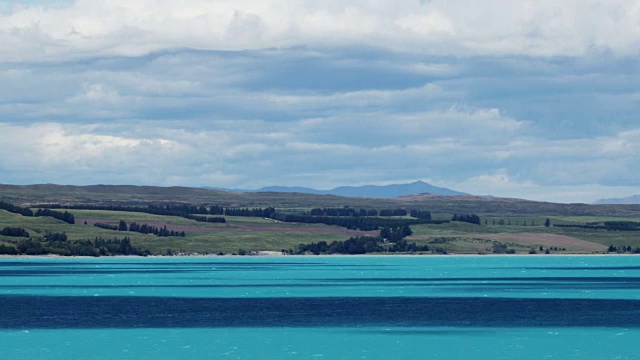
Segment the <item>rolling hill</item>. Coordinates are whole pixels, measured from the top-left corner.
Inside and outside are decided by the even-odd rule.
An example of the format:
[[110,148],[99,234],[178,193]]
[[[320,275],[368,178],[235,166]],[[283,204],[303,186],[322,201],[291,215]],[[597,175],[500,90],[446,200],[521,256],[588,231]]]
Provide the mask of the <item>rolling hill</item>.
[[0,199],[20,205],[33,205],[47,203],[74,204],[122,204],[133,205],[160,204],[169,202],[214,205],[230,207],[256,207],[297,208],[328,207],[387,208],[425,209],[437,213],[517,214],[559,216],[593,216],[640,217],[640,205],[610,205],[564,204],[495,197],[485,197],[469,195],[443,195],[427,194],[409,195],[390,199],[386,198],[372,198],[296,193],[270,192],[242,193],[184,187],[167,187],[116,185],[73,186],[48,184],[44,185],[0,185]]

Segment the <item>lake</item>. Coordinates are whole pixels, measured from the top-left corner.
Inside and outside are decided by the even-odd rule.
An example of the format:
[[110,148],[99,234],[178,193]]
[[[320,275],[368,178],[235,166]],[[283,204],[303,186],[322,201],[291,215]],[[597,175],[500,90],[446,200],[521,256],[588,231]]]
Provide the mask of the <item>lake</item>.
[[0,346],[2,359],[177,359],[323,359],[640,359],[640,256],[406,256],[308,257],[118,258],[0,258]]

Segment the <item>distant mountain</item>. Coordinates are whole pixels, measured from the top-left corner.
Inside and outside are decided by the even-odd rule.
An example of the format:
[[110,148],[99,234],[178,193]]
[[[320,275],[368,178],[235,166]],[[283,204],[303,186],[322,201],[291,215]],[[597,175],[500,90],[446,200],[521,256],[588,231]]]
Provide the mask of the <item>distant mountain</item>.
[[603,199],[597,201],[593,204],[599,204],[601,205],[606,204],[619,205],[626,204],[630,205],[635,204],[640,204],[640,195],[634,195],[627,197],[623,198],[619,198]]
[[380,198],[393,198],[401,196],[427,193],[441,195],[464,195],[466,194],[445,188],[437,187],[422,181],[417,181],[409,184],[396,184],[383,186],[369,185],[356,187],[346,186],[339,187],[329,191],[328,193],[334,195],[353,197]]
[[355,187],[351,186],[343,186],[328,190],[319,190],[303,187],[288,187],[276,186],[266,187],[256,190],[239,190],[214,188],[218,190],[225,190],[237,192],[276,192],[299,193],[321,195],[335,195],[347,197],[378,198],[393,198],[401,196],[421,194],[426,193],[440,195],[468,195],[464,193],[445,188],[437,187],[422,181],[418,181],[408,184],[396,184],[383,186],[371,185],[359,186]]

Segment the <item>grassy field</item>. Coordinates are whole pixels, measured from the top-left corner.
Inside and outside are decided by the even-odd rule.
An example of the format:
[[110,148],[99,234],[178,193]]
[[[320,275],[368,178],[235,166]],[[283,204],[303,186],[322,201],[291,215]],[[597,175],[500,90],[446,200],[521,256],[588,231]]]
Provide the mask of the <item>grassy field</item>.
[[[130,237],[133,245],[150,251],[155,254],[165,254],[169,248],[175,253],[234,253],[242,249],[246,251],[277,251],[293,248],[299,244],[323,241],[345,240],[352,236],[365,235],[378,235],[377,231],[367,232],[350,230],[341,227],[318,224],[285,223],[263,218],[226,216],[227,223],[202,223],[180,217],[153,215],[144,213],[95,210],[68,210],[76,217],[76,224],[71,225],[49,217],[26,217],[0,210],[0,229],[7,227],[24,227],[33,238],[40,238],[48,232],[65,232],[70,240],[102,238],[108,239]],[[504,244],[517,253],[528,253],[532,250],[551,249],[556,253],[604,253],[609,245],[640,247],[640,232],[626,231],[614,231],[542,226],[548,217],[552,224],[583,224],[613,220],[638,221],[634,217],[629,218],[586,216],[555,216],[491,215],[481,217],[481,225],[459,222],[436,225],[432,224],[412,226],[413,234],[406,240],[450,253],[490,253],[494,244]],[[134,222],[186,232],[186,237],[162,237],[131,232],[122,232],[103,229],[92,225],[97,222],[116,224],[122,219],[129,223]],[[20,238],[0,236],[0,243],[13,244]],[[436,213],[434,219],[449,219],[452,214]]]
[[[447,252],[464,253],[483,253],[490,252],[494,243],[506,244],[518,253],[527,253],[531,250],[540,251],[540,247],[544,248],[559,249],[556,253],[603,253],[609,245],[622,246],[640,247],[640,232],[630,231],[614,231],[557,227],[552,226],[548,227],[543,226],[547,216],[532,217],[512,216],[510,226],[506,217],[494,217],[504,221],[505,225],[493,225],[493,217],[488,217],[488,225],[480,225],[458,222],[440,225],[417,225],[412,227],[414,234],[408,239],[416,241],[420,245],[426,245],[444,248]],[[552,224],[586,224],[592,222],[600,222],[614,219],[619,220],[638,221],[632,218],[625,219],[606,217],[557,217],[548,217]],[[522,225],[525,219],[529,226]],[[537,226],[531,226],[532,220]]]
[[[168,248],[174,252],[197,253],[234,253],[242,249],[248,251],[278,251],[292,248],[301,243],[324,241],[344,240],[352,236],[371,234],[371,232],[354,231],[339,227],[319,224],[305,224],[276,222],[260,218],[240,217],[226,217],[227,223],[223,224],[198,222],[174,216],[161,216],[142,213],[84,210],[69,210],[76,217],[76,224],[72,225],[49,217],[26,217],[0,210],[0,229],[7,227],[24,227],[33,238],[43,237],[47,232],[65,232],[70,240],[91,239],[98,237],[107,239],[126,236],[130,237],[134,246],[150,250],[153,254],[164,254]],[[116,225],[120,220],[124,220],[128,223],[134,222],[162,227],[166,225],[169,230],[185,231],[187,237],[162,237],[137,233],[108,230],[92,226],[96,222],[110,223]],[[14,243],[21,238],[0,236],[0,243]]]

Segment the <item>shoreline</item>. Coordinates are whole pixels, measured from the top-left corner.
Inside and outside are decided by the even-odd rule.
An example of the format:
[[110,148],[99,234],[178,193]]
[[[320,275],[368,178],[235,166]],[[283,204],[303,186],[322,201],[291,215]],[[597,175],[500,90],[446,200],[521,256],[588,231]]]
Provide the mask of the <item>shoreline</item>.
[[207,255],[175,255],[171,256],[163,255],[139,256],[134,255],[130,256],[123,255],[94,257],[90,256],[64,256],[51,254],[49,255],[0,255],[0,261],[7,259],[112,259],[143,259],[147,258],[152,259],[171,259],[175,258],[190,259],[221,258],[272,258],[276,257],[281,258],[379,258],[390,257],[394,258],[415,257],[428,258],[432,257],[445,258],[502,257],[509,258],[532,257],[619,257],[640,256],[640,254],[631,254],[627,253],[623,254],[595,253],[573,253],[571,254],[445,254],[394,254],[390,255],[382,254],[365,254],[349,255],[345,254],[301,255],[268,254],[248,255],[217,255],[213,254]]

